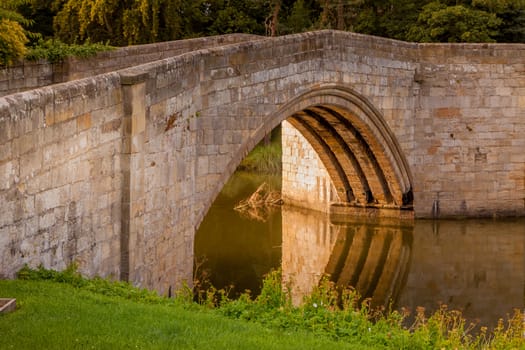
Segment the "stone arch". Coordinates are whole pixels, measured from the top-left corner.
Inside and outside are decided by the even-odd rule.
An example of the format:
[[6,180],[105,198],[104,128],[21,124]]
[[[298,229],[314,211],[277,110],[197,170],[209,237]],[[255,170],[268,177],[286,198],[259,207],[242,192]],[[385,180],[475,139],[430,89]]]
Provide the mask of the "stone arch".
[[339,85],[327,84],[300,95],[280,108],[276,113],[274,118],[287,119],[306,139],[316,151],[327,170],[334,185],[338,202],[359,206],[374,206],[394,208],[411,208],[413,199],[412,188],[412,178],[408,164],[398,142],[379,111],[364,97],[351,89]]
[[[316,151],[325,166],[336,189],[338,199],[340,203],[358,206],[375,206],[386,208],[411,209],[413,200],[412,187],[412,178],[407,161],[398,142],[379,111],[364,97],[350,88],[335,84],[321,84],[285,103],[267,117],[265,123],[258,128],[242,144],[225,169],[211,198],[215,198],[241,161],[263,137],[284,120],[290,121],[303,135]],[[198,221],[200,223],[212,201],[206,206]]]

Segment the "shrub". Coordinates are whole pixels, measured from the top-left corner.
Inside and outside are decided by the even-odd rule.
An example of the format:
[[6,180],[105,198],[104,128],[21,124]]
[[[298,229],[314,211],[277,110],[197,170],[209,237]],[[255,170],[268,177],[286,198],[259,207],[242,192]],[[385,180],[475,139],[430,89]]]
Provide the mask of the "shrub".
[[115,48],[107,44],[87,42],[81,45],[75,44],[69,45],[55,39],[44,40],[40,39],[35,46],[30,47],[25,57],[26,59],[34,61],[41,59],[45,59],[52,63],[60,62],[69,57],[78,57],[85,58],[94,56],[99,52],[108,51]]
[[26,46],[28,39],[23,28],[18,22],[7,19],[0,19],[0,65],[5,66],[9,65],[22,58],[23,58],[27,51]]

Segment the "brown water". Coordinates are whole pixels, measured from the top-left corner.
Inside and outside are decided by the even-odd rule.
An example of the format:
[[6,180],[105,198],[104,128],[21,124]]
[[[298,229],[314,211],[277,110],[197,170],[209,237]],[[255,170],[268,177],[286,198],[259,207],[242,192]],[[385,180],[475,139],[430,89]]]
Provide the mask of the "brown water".
[[322,275],[329,274],[334,282],[343,286],[354,286],[364,297],[371,297],[375,305],[387,305],[391,300],[395,308],[407,307],[410,311],[421,305],[430,312],[443,303],[451,309],[461,309],[467,319],[486,325],[494,325],[500,317],[504,318],[516,308],[524,309],[525,287],[525,219],[497,220],[416,221],[411,224],[394,220],[333,222],[328,216],[321,213],[284,206],[267,214],[266,221],[253,221],[232,210],[235,204],[252,193],[262,179],[245,174],[236,174],[217,199],[197,233],[195,245],[195,256],[207,258],[200,270],[207,270],[213,285],[220,288],[233,284],[237,293],[249,288],[255,295],[259,292],[263,275],[273,268],[282,267],[284,278],[293,282],[292,297],[297,304],[316,285]]

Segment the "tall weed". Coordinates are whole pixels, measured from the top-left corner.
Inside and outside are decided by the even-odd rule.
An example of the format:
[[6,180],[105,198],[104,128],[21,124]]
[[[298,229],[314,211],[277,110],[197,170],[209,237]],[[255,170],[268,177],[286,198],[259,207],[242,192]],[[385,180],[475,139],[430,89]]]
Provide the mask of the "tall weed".
[[273,327],[290,330],[308,330],[316,334],[342,341],[358,342],[364,346],[393,349],[525,349],[524,324],[524,314],[518,309],[505,325],[502,319],[494,332],[489,333],[486,327],[481,327],[481,331],[474,333],[475,324],[467,324],[460,311],[450,309],[445,305],[427,318],[424,308],[418,308],[412,326],[405,326],[409,313],[405,310],[385,310],[373,308],[369,299],[362,299],[354,289],[349,288],[341,290],[326,277],[322,278],[319,284],[300,306],[296,307],[292,305],[288,286],[282,287],[280,270],[268,274],[264,280],[261,295],[253,300],[247,294],[236,300],[228,300],[219,307],[219,312],[229,317],[255,321]]

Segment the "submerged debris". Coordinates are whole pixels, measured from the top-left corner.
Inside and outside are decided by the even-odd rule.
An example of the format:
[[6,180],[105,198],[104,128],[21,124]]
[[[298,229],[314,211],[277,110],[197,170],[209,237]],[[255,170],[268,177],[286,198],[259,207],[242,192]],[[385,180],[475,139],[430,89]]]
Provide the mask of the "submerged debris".
[[272,212],[275,207],[282,204],[281,196],[279,191],[272,190],[268,183],[263,182],[251,196],[246,199],[240,201],[234,208],[234,209],[250,219],[252,219],[263,222],[267,221],[271,212]]

